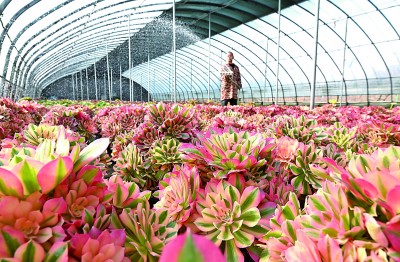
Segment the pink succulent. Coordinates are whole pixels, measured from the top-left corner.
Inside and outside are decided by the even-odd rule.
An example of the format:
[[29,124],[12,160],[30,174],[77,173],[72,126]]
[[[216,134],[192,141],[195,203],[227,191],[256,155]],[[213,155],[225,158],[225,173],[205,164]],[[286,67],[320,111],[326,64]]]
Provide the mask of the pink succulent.
[[263,177],[272,176],[272,170],[270,165],[272,162],[272,157],[271,152],[275,146],[274,138],[265,138],[260,134],[251,134],[245,131],[239,132],[233,128],[226,128],[224,129],[211,129],[204,135],[199,135],[199,143],[195,145],[187,144],[182,145],[180,149],[184,152],[183,160],[188,163],[205,162],[210,168],[214,169],[213,176],[219,179],[226,178],[229,174],[240,173],[248,176],[255,180]]
[[106,182],[109,191],[112,195],[112,199],[111,201],[112,205],[118,208],[135,208],[138,203],[142,201],[146,201],[150,198],[151,192],[147,191],[140,192],[139,186],[133,182],[129,182],[123,181],[121,177],[117,175],[113,175],[113,176],[109,178]]
[[383,228],[383,232],[389,242],[391,250],[395,252],[400,253],[400,215],[398,215],[394,217],[384,225],[382,226]]
[[72,256],[79,261],[86,262],[118,261],[130,261],[124,254],[125,250],[124,245],[126,237],[124,230],[107,230],[101,231],[93,227],[88,234],[76,234],[72,237],[71,242],[71,249],[70,251]]
[[297,150],[298,150],[300,146],[304,146],[304,144],[299,142],[295,139],[285,136],[283,136],[278,139],[276,143],[275,153],[276,157],[276,161],[277,159],[281,164],[285,164],[292,163],[295,161],[295,157],[297,156]]
[[150,209],[149,203],[146,201],[137,205],[136,209],[123,209],[121,214],[113,213],[112,224],[114,228],[124,229],[126,233],[125,254],[133,261],[152,261],[158,259],[161,254],[164,247],[171,240],[176,237],[178,231],[178,227],[176,223],[167,219],[167,211],[163,210],[156,210]]
[[184,234],[180,235],[174,239],[165,246],[160,258],[159,262],[177,262],[183,260],[189,261],[210,262],[222,262],[226,260],[219,248],[211,241],[204,236],[192,234],[192,233],[188,231]]
[[154,205],[155,209],[163,210],[167,210],[171,220],[176,222],[181,225],[187,221],[195,208],[197,194],[200,184],[200,180],[198,172],[195,167],[191,168],[185,164],[183,167],[176,166],[172,173],[168,173],[166,178],[160,182],[160,189],[158,193],[160,201]]
[[350,161],[348,167],[348,172],[344,172],[341,176],[346,186],[354,195],[357,199],[366,203],[371,206],[376,202],[378,205],[389,219],[400,213],[400,162],[400,147],[390,147],[386,149],[380,149],[371,155],[360,155]]
[[103,202],[104,198],[107,193],[107,189],[102,179],[102,173],[97,167],[93,166],[87,166],[82,168],[77,176],[73,176],[70,180],[63,183],[56,188],[55,195],[57,197],[64,197],[66,201],[68,208],[68,215],[63,217],[68,220],[72,219],[78,219],[82,217],[84,209],[88,209],[94,211],[99,204]]
[[206,186],[205,190],[199,190],[199,198],[197,204],[197,210],[201,217],[196,219],[195,224],[199,230],[215,243],[220,246],[222,243],[225,248],[225,253],[227,260],[238,261],[243,261],[244,258],[239,249],[248,247],[252,245],[256,236],[261,237],[265,231],[258,223],[261,218],[259,205],[264,197],[263,193],[260,189],[253,187],[245,187],[242,193],[228,182],[221,180],[222,181],[211,180]]

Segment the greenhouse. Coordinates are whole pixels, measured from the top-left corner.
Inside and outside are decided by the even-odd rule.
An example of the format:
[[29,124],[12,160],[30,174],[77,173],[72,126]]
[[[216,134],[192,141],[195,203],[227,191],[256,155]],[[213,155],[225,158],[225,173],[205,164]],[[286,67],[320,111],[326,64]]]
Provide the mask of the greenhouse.
[[400,0],[25,0],[0,0],[0,261],[47,261],[260,262],[400,261]]
[[331,98],[346,104],[373,104],[395,102],[400,91],[399,52],[400,47],[399,22],[396,18],[399,11],[399,2],[395,0],[325,1],[175,1],[86,1],[1,1],[1,36],[0,73],[3,96],[17,99],[26,96],[34,98],[47,97],[78,99],[108,99],[115,97],[132,101],[162,100],[167,101],[181,101],[193,99],[200,101],[219,100],[219,70],[227,51],[235,52],[235,60],[241,69],[243,86],[238,99],[244,102],[290,104],[308,104],[311,88],[315,89],[316,103],[327,103]]

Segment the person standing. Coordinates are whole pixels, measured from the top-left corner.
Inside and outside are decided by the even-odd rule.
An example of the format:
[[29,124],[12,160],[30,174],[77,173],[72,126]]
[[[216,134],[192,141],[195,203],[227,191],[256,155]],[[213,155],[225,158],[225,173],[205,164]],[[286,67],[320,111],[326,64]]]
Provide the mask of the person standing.
[[221,76],[221,106],[227,106],[228,104],[233,105],[237,105],[238,95],[238,91],[242,88],[240,71],[238,66],[233,63],[234,56],[231,51],[227,53],[226,59],[226,63],[222,65],[220,72]]

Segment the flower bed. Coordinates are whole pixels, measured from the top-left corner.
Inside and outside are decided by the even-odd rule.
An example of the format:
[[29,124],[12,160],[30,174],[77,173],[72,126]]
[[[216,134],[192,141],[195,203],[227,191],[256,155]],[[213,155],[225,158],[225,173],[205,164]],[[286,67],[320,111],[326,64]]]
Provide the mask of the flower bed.
[[386,109],[382,107],[336,107],[329,105],[310,110],[305,107],[271,106],[256,107],[246,106],[224,107],[212,105],[177,104],[114,104],[99,108],[89,103],[82,105],[52,105],[45,107],[34,102],[16,103],[2,98],[0,102],[0,133],[2,137],[0,157],[0,256],[6,261],[165,261],[295,261],[400,261],[400,108]]

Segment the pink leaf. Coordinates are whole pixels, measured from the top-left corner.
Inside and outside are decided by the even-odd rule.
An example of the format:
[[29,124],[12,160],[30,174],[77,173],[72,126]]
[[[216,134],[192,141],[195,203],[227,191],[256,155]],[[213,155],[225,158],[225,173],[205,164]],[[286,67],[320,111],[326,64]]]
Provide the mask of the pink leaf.
[[387,195],[388,205],[392,208],[392,212],[396,214],[400,214],[400,185],[397,185],[389,191]]
[[63,198],[54,198],[46,201],[43,206],[43,212],[48,211],[53,212],[58,214],[62,214],[66,212],[67,208],[67,204]]
[[10,171],[3,168],[0,168],[0,191],[5,195],[10,195],[19,197],[23,196],[23,186],[18,177],[13,174],[15,173],[10,172]]
[[75,163],[74,164],[74,172],[78,171],[79,170],[84,166],[88,164],[95,159],[101,155],[107,148],[109,144],[109,138],[101,138],[96,140],[89,145],[81,151],[79,157]]
[[333,239],[327,235],[324,236],[326,237],[321,238],[318,242],[318,248],[321,254],[323,261],[343,261],[342,252],[341,248],[340,248],[338,243]]
[[62,182],[71,172],[73,167],[73,163],[70,157],[60,157],[52,161],[43,166],[39,171],[37,175],[37,179],[40,186],[42,190],[42,193],[46,194],[53,190],[56,186]]
[[66,242],[56,242],[50,249],[47,253],[45,260],[46,261],[65,262],[69,261],[68,260],[68,243]]
[[45,254],[43,247],[34,241],[30,241],[20,246],[16,251],[14,255],[14,258],[20,259],[20,261],[24,261],[24,258],[29,258],[31,262],[32,261],[43,261]]
[[225,261],[225,259],[218,247],[210,240],[203,236],[193,234],[187,231],[186,233],[178,236],[166,245],[160,258],[159,262],[178,262],[181,258],[192,259],[193,261],[216,262]]

